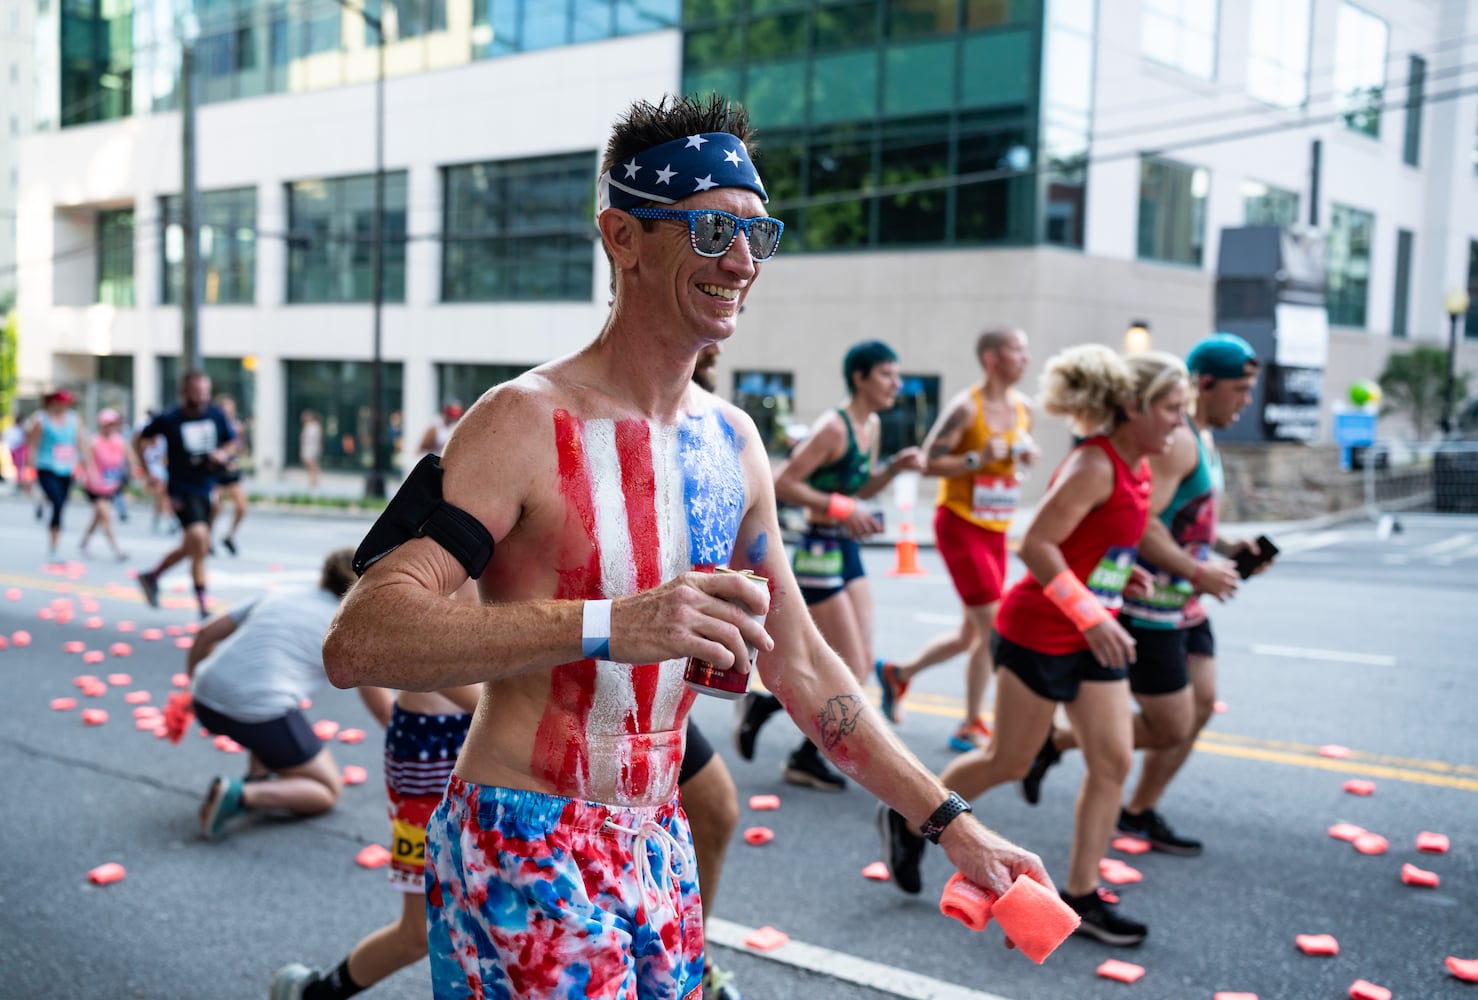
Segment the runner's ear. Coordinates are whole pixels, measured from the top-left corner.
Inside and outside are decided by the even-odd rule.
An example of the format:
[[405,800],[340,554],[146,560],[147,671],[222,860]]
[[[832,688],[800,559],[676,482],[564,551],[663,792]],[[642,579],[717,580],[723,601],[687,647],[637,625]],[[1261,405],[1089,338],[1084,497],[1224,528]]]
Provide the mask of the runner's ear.
[[493,553],[495,540],[478,519],[443,499],[443,471],[435,455],[428,454],[420,460],[367,534],[355,553],[353,564],[354,571],[361,575],[373,564],[412,538],[429,536],[455,558],[473,579],[480,577]]

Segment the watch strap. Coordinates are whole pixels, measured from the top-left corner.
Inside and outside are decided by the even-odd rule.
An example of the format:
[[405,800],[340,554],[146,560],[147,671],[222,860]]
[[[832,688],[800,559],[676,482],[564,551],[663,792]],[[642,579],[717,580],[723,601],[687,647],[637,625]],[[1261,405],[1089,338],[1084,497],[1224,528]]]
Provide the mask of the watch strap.
[[960,815],[972,811],[970,804],[956,792],[951,791],[948,797],[921,826],[921,832],[931,842],[937,844],[945,828]]

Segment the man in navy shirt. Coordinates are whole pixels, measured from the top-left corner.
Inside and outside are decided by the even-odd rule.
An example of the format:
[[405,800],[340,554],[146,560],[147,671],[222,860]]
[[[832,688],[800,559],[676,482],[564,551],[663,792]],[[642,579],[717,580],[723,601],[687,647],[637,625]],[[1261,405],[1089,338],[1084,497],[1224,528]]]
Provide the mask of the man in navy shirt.
[[[180,405],[155,417],[135,437],[133,446],[142,466],[145,444],[161,435],[167,443],[167,494],[184,531],[180,545],[165,555],[152,570],[138,574],[138,583],[151,606],[159,607],[159,576],[188,556],[201,616],[207,616],[207,559],[209,554],[211,497],[217,478],[238,446],[235,429],[222,411],[210,403],[212,386],[209,376],[196,369],[184,373],[179,385]],[[150,475],[150,489],[158,489],[157,480]]]

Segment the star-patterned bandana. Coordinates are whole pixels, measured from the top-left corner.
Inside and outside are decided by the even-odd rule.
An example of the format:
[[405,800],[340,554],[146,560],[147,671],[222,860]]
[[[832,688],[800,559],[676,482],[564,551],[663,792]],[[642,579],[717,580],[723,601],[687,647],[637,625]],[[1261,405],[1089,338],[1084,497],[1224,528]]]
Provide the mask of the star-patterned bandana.
[[701,133],[673,140],[645,151],[603,173],[598,180],[597,214],[608,208],[631,209],[651,203],[670,204],[694,194],[721,187],[739,187],[754,191],[764,202],[769,199],[743,143],[731,133]]

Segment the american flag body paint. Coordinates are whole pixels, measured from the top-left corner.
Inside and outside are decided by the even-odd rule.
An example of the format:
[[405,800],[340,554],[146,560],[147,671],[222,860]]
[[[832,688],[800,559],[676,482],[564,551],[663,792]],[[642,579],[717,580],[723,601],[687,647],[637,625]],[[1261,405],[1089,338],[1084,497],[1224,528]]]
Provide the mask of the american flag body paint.
[[[749,658],[750,670],[746,672],[722,668],[692,656],[688,659],[684,674],[684,678],[688,686],[695,691],[731,700],[736,699],[747,693],[750,675],[753,671],[757,660],[757,647],[746,643]],[[739,575],[748,579],[761,591],[768,593],[768,580],[747,570],[740,571],[718,566],[714,572]],[[765,620],[765,615],[751,613],[751,617],[763,627]]]
[[[554,597],[571,600],[615,599],[651,589],[687,571],[707,571],[730,561],[746,501],[740,455],[743,443],[718,410],[687,416],[671,426],[643,419],[583,419],[561,409],[554,413],[560,491],[566,508],[568,543],[558,555],[561,577]],[[587,658],[553,668],[549,698],[537,729],[531,767],[559,795],[611,803],[659,803],[671,797],[682,761],[685,718],[695,696],[683,682],[685,657],[642,665]],[[620,649],[620,634],[612,636],[614,648]]]

